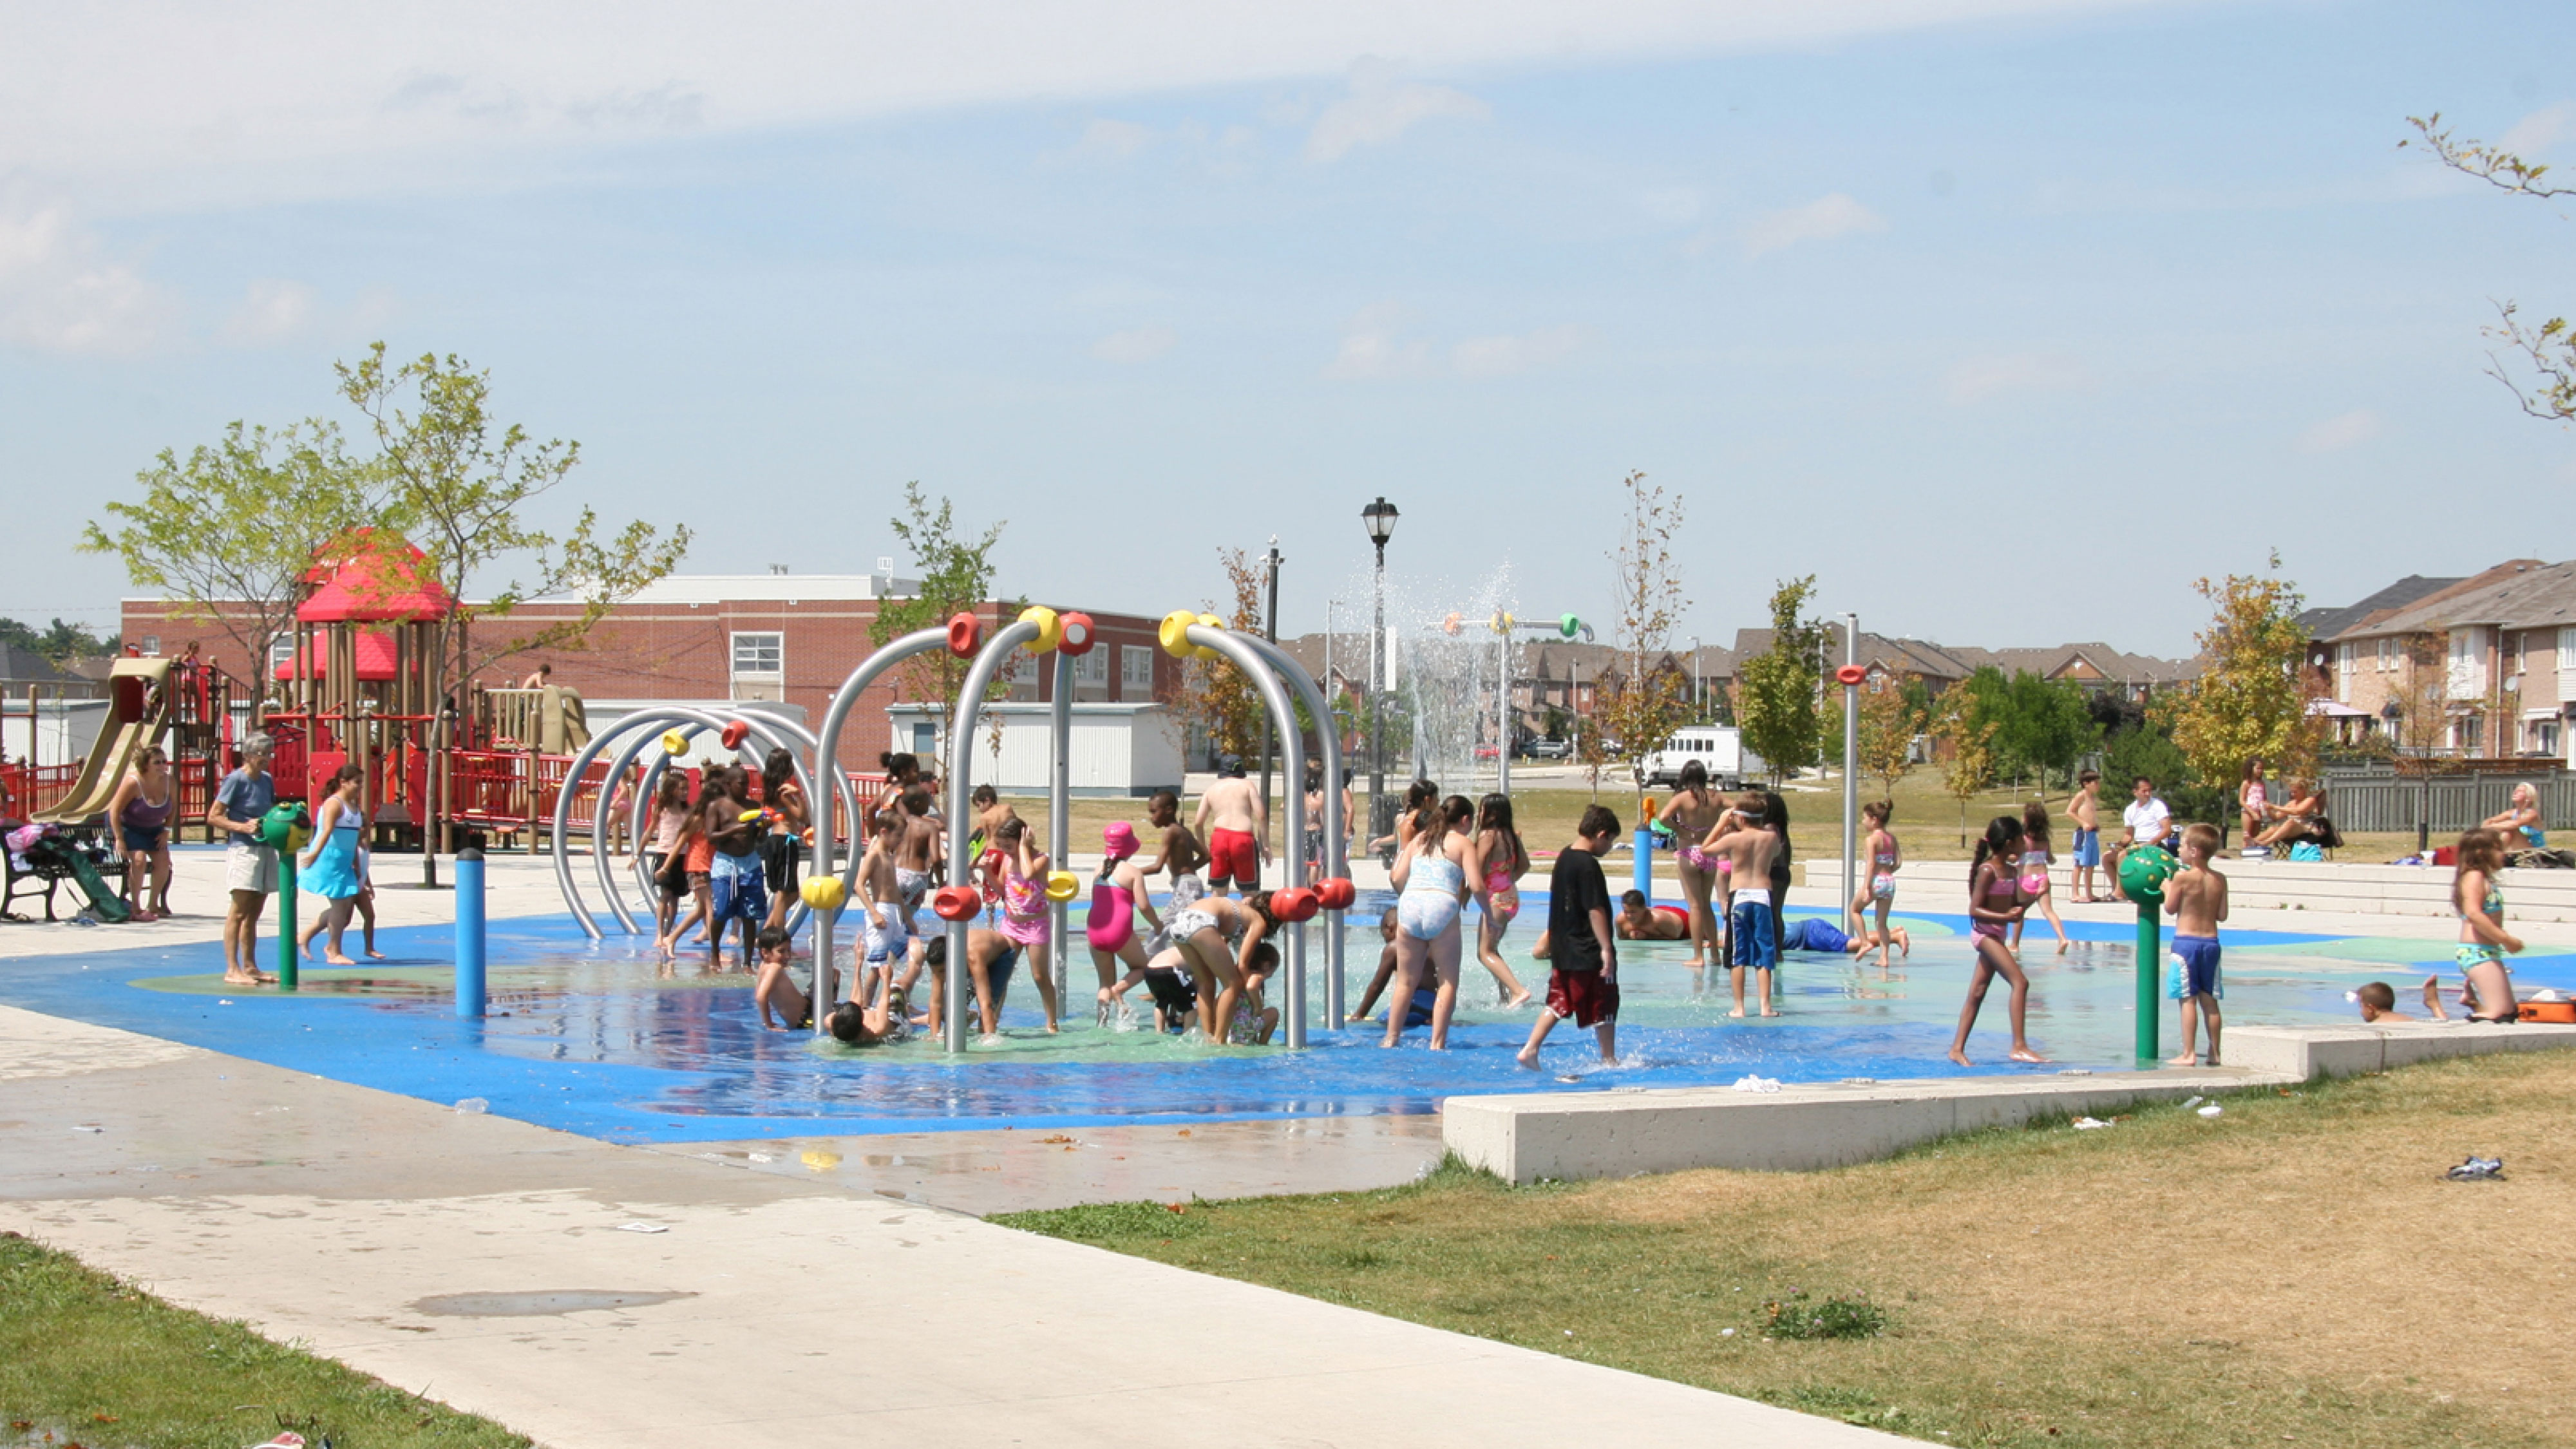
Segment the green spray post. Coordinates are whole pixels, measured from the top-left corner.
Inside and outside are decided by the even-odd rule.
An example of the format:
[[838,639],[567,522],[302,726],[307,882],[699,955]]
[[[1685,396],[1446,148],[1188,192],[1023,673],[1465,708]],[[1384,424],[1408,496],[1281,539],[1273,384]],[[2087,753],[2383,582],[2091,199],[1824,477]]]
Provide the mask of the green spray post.
[[2161,1010],[2157,979],[2161,956],[2160,914],[2165,884],[2181,869],[2177,857],[2160,846],[2141,846],[2126,851],[2120,858],[2118,873],[2120,891],[2137,906],[2135,1053],[2139,1067],[2153,1067],[2161,1061],[2159,1029]]
[[298,990],[301,952],[297,936],[297,902],[296,857],[310,841],[312,832],[310,817],[303,802],[288,802],[274,806],[262,818],[256,834],[258,841],[276,851],[279,916],[277,983],[281,991],[290,992]]

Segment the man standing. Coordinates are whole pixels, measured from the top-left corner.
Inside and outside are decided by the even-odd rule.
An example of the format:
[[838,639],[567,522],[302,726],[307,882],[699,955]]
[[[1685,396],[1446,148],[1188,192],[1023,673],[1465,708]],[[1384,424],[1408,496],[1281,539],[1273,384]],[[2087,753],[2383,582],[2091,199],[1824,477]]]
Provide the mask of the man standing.
[[2124,838],[2109,854],[2104,865],[2111,884],[2117,891],[2121,860],[2129,850],[2145,846],[2161,845],[2171,849],[2168,837],[2172,832],[2171,809],[2157,796],[2151,778],[2141,775],[2133,779],[2133,803],[2123,809]]
[[256,968],[256,932],[268,895],[276,888],[277,858],[275,849],[256,839],[260,821],[276,803],[275,781],[268,771],[274,745],[266,732],[253,732],[243,742],[240,767],[223,778],[215,792],[206,818],[209,829],[226,835],[226,881],[229,897],[223,938],[227,984],[241,986],[271,984],[276,978]]
[[1208,884],[1212,893],[1225,894],[1232,880],[1247,894],[1259,888],[1259,869],[1268,863],[1266,801],[1245,777],[1241,757],[1227,753],[1218,759],[1218,779],[1206,790],[1195,816],[1196,829],[1209,851]]

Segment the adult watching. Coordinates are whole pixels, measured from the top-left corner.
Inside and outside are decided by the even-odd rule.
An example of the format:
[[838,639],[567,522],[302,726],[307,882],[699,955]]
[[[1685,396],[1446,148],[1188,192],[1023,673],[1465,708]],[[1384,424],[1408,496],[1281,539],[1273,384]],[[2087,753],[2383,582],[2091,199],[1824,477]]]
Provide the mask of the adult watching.
[[2124,837],[2108,854],[2104,867],[2112,882],[2118,883],[2121,858],[2130,850],[2144,846],[2162,846],[2172,848],[2173,825],[2170,807],[2156,795],[2152,779],[2140,774],[2132,780],[2133,803],[2123,810]]
[[243,741],[240,767],[225,776],[216,789],[207,816],[208,828],[226,835],[226,882],[229,898],[223,938],[227,984],[246,986],[274,983],[275,977],[256,968],[256,932],[268,896],[276,887],[277,858],[275,849],[256,839],[260,821],[276,802],[275,781],[268,771],[274,746],[268,734],[255,731]]

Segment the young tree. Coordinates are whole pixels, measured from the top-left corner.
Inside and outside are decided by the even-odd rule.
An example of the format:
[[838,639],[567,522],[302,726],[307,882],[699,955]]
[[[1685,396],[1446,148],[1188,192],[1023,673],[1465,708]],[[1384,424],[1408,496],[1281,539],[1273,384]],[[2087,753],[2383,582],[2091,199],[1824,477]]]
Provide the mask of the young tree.
[[2091,719],[2082,690],[2069,680],[2051,681],[2027,670],[2016,671],[2003,691],[2004,718],[2001,748],[2016,774],[2026,766],[2038,775],[2044,795],[2049,771],[2070,774],[2077,760],[2098,743],[2100,732]]
[[1646,482],[1646,474],[1634,471],[1622,481],[1627,493],[1627,516],[1620,546],[1611,554],[1618,584],[1618,614],[1614,642],[1621,662],[1618,671],[1598,693],[1592,740],[1617,742],[1616,763],[1623,763],[1641,796],[1649,758],[1691,714],[1689,678],[1667,652],[1671,633],[1689,604],[1672,544],[1685,519],[1682,499]]
[[1995,767],[1994,738],[1998,727],[1977,709],[1974,699],[1964,689],[1953,689],[1944,696],[1942,710],[1933,727],[1934,736],[1949,745],[1950,755],[1944,766],[1943,786],[1960,804],[1960,846],[1968,844],[1968,803],[1991,783]]
[[1830,630],[1820,621],[1801,617],[1814,591],[1814,576],[1780,582],[1771,600],[1773,631],[1770,649],[1738,664],[1738,717],[1745,747],[1759,755],[1778,776],[1820,762],[1824,723],[1818,707],[1818,689]]
[[[426,557],[426,581],[443,585],[459,602],[440,626],[439,662],[463,681],[513,655],[544,649],[578,648],[616,605],[673,571],[692,536],[683,524],[664,531],[637,519],[608,535],[593,508],[582,507],[569,534],[558,537],[531,524],[522,511],[561,485],[579,461],[579,443],[559,439],[537,444],[520,424],[501,425],[490,412],[490,375],[450,353],[389,366],[385,344],[377,341],[356,364],[334,364],[343,397],[369,418],[382,452],[379,464],[390,490],[388,518]],[[538,596],[572,596],[582,607],[576,616],[476,644],[472,625],[507,617],[524,601]],[[490,576],[502,567],[528,571],[503,581]],[[433,673],[432,695],[444,694],[446,681]]]
[[2194,587],[2213,607],[2212,621],[2197,637],[2205,663],[2201,675],[2159,703],[2169,720],[2173,740],[2200,779],[2217,787],[2236,780],[2249,759],[2260,757],[2282,778],[2312,775],[2320,728],[2308,711],[2309,693],[2299,679],[2307,638],[2297,619],[2304,601],[2294,586],[2278,576],[2279,558],[2274,554],[2268,575],[2199,580]]
[[384,513],[387,489],[382,470],[347,456],[338,428],[317,418],[273,432],[235,421],[214,444],[196,446],[184,458],[168,448],[139,476],[141,499],[105,503],[114,533],[95,520],[85,525],[80,550],[117,555],[134,585],[167,594],[174,617],[201,621],[232,640],[251,661],[255,679],[264,687],[272,641],[291,632],[301,579],[325,543]]
[[1892,794],[1896,784],[1912,767],[1913,742],[1925,723],[1908,690],[1883,683],[1878,692],[1861,694],[1857,736],[1857,755],[1861,771],[1881,779],[1883,794]]
[[[976,609],[990,596],[995,570],[991,555],[1005,525],[998,522],[972,537],[958,531],[952,502],[943,496],[933,508],[917,482],[906,483],[903,511],[888,521],[890,531],[905,547],[921,577],[918,591],[912,598],[881,600],[870,630],[871,642],[879,648],[920,629],[944,626],[955,614]],[[936,733],[940,758],[946,758],[949,728],[971,663],[942,648],[918,654],[896,667],[899,698],[937,704]],[[1008,679],[997,672],[987,699],[1007,697]]]
[[[2561,423],[2576,421],[2576,329],[2565,316],[2552,317],[2536,325],[2522,321],[2516,302],[2498,302],[2498,321],[2485,329],[2486,335],[2516,360],[2510,369],[2502,356],[2491,356],[2490,374],[2513,392],[2519,405],[2529,416]],[[2517,196],[2546,201],[2576,196],[2576,188],[2545,182],[2548,166],[2531,162],[2504,148],[2454,136],[2437,113],[2408,119],[2418,136],[2399,143],[2401,148],[2419,144],[2445,166]]]
[[[1185,729],[1196,728],[1208,738],[1212,753],[1250,757],[1259,750],[1265,707],[1253,685],[1230,660],[1192,658],[1184,661],[1179,684],[1170,701],[1176,718]],[[1262,563],[1241,549],[1219,548],[1218,555],[1234,599],[1227,626],[1236,631],[1258,635],[1261,626],[1264,581]],[[1210,602],[1203,611],[1218,612]]]

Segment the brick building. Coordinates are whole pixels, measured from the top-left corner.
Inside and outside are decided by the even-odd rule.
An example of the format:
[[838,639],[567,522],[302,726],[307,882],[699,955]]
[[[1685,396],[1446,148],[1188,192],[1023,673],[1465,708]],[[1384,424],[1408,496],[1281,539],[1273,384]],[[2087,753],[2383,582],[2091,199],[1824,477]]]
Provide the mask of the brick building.
[[[835,690],[875,647],[869,635],[883,600],[906,597],[913,584],[883,573],[851,575],[680,575],[662,580],[611,610],[578,650],[532,650],[485,671],[479,682],[490,687],[513,686],[541,664],[552,664],[551,683],[572,686],[590,700],[734,699],[779,701],[802,707],[809,726],[819,726]],[[1156,645],[1156,619],[1085,609],[1096,619],[1098,644],[1075,664],[1077,701],[1138,702],[1152,700],[1177,687],[1179,665]],[[126,599],[122,611],[123,636],[150,654],[198,640],[209,660],[239,678],[273,677],[288,648],[275,645],[269,667],[254,671],[239,645],[210,623],[175,619],[169,600]],[[900,680],[890,673],[857,705],[842,743],[843,760],[854,768],[895,745],[887,708],[899,702]],[[475,654],[581,614],[577,599],[541,598],[522,603],[509,617],[475,624]],[[1046,700],[1052,673],[1022,655],[1011,692],[1016,700]],[[1003,605],[980,606],[988,632],[1004,618]],[[1049,602],[1058,608],[1083,609],[1078,601]]]

